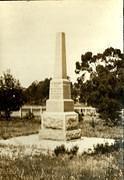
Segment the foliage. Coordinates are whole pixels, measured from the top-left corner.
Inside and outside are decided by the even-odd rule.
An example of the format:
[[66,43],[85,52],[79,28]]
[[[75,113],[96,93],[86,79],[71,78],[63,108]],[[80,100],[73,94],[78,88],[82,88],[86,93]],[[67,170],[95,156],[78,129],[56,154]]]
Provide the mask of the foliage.
[[72,155],[73,156],[77,154],[79,147],[77,146],[73,146],[70,150],[66,149],[64,145],[60,145],[62,146],[57,146],[54,150],[54,152],[56,156],[61,155],[66,155],[64,154]]
[[[109,123],[105,124],[107,123],[103,120],[101,119],[96,120],[95,118],[94,123],[94,125],[92,125],[92,118],[90,117],[89,116],[87,121],[87,119],[83,119],[85,120],[79,122],[79,128],[81,129],[81,133],[83,137],[92,137],[107,138],[117,139],[123,137],[123,127],[121,126],[117,126],[119,125],[114,126],[113,123],[107,124]],[[94,126],[95,124],[95,128]]]
[[[26,148],[21,146],[17,147],[10,146],[8,147],[3,146],[3,147],[0,146],[1,151],[0,160],[0,179],[11,179],[15,180],[19,179],[24,180],[28,180],[32,179],[37,180],[43,179],[48,180],[52,179],[56,180],[60,179],[61,180],[82,180],[80,179],[87,180],[119,180],[123,178],[123,167],[121,167],[119,162],[118,160],[121,155],[121,152],[119,151],[112,152],[110,155],[102,154],[99,156],[94,154],[92,156],[87,154],[80,156],[75,156],[72,160],[68,155],[60,156],[56,156],[48,154],[46,155],[42,154],[40,149],[37,150],[35,147],[29,147],[30,151],[28,155],[24,153],[29,151],[26,151]],[[8,155],[6,154],[1,154],[8,150]],[[9,158],[9,152],[13,152],[12,153]]]
[[83,113],[81,113],[77,110],[74,111],[78,114],[78,118],[79,122],[83,121],[83,115],[84,117]]
[[[27,135],[31,134],[38,133],[41,126],[41,120],[39,119],[35,119],[27,120],[29,119],[12,118],[11,121],[5,121],[4,119],[0,119],[0,139],[8,139],[12,137],[19,136]],[[123,128],[119,126],[115,126],[113,127],[106,125],[105,124],[103,121],[99,120],[97,123],[95,120],[95,130],[91,125],[89,120],[89,122],[85,121],[81,121],[79,122],[79,126],[82,131],[81,133],[83,137],[85,136],[89,137],[93,137],[110,138],[121,138],[123,135]]]
[[[41,154],[45,151],[41,147],[33,146],[20,146],[4,145],[0,145],[0,179],[11,179],[15,180],[19,179],[26,180],[34,179],[38,180],[43,179],[47,180],[52,179],[56,180],[61,179],[65,180],[70,179],[70,180],[74,179],[79,180],[83,179],[84,180],[103,180],[107,179],[110,180],[114,179],[116,180],[120,180],[122,176],[123,164],[121,168],[119,159],[122,155],[120,151],[116,150],[116,151],[110,153],[98,154],[91,154],[93,155],[85,154],[80,156],[67,153],[70,152],[77,152],[78,147],[74,147],[68,151],[66,148],[66,153],[60,154],[57,156],[53,154],[49,151],[47,155]],[[38,133],[40,126],[40,121],[34,120],[29,121],[22,119],[23,120],[18,119],[14,120],[10,121],[0,121],[0,138],[3,138],[6,132],[7,139],[14,136],[25,135],[34,133]],[[115,137],[115,134],[117,134],[117,127],[111,128],[112,132],[110,130],[106,129],[104,133],[104,126],[101,126],[101,121],[98,127],[97,122],[95,129],[100,128],[103,130],[99,132],[98,137],[102,136],[102,132],[107,138],[111,133],[111,138]],[[86,131],[92,136],[90,128]],[[85,131],[85,127],[82,128],[82,132]],[[62,151],[65,152],[65,150]]]
[[95,121],[93,116],[90,123],[91,127],[95,129]]
[[64,145],[60,145],[62,146],[57,146],[54,150],[55,155],[58,156],[60,154],[65,154],[66,150]]
[[5,112],[5,116],[7,120],[10,116],[10,114],[12,111],[16,111],[19,110],[22,105],[24,104],[25,98],[24,96],[22,87],[20,85],[19,81],[14,78],[11,74],[10,71],[7,71],[7,72],[3,74],[4,75],[0,77],[0,111],[1,111]]
[[[94,148],[94,153],[97,154],[103,154],[108,153],[114,150],[114,146],[115,147],[113,143],[110,147],[108,143],[104,143],[106,144],[97,144]],[[118,149],[118,148],[117,147],[117,149]]]
[[28,114],[27,112],[26,115],[24,118],[30,120],[32,120],[34,118],[34,114],[29,110]]
[[79,147],[75,145],[75,146],[72,147],[72,149],[70,149],[70,154],[75,155],[77,154]]
[[108,143],[102,144],[96,144],[98,145],[94,146],[94,150],[93,153],[90,154],[102,154],[111,153],[115,151],[119,151],[122,147],[123,150],[124,146],[124,141],[121,139],[117,140],[112,144],[110,146]]
[[75,101],[73,102],[77,102],[77,100],[79,96],[80,93],[77,83],[72,84],[71,82],[71,98]]
[[40,128],[41,122],[41,120],[37,119],[38,120],[33,119],[31,120],[16,118],[12,118],[11,121],[0,120],[0,139],[8,139],[14,137],[27,135],[34,134],[38,133]]
[[39,81],[41,82],[34,81],[25,91],[25,94],[27,98],[27,104],[38,104],[36,105],[40,104],[40,105],[45,103],[46,99],[48,99],[49,95],[49,90],[50,80],[52,80],[47,78],[43,81]]
[[120,109],[124,106],[124,56],[119,49],[109,48],[108,48],[101,54],[94,55],[90,52],[88,52],[81,56],[81,62],[76,62],[76,73],[79,74],[77,81],[76,87],[78,87],[78,91],[80,96],[80,101],[84,103],[92,106],[97,108],[99,113],[100,113],[101,117],[107,121],[111,121],[115,124],[117,124],[120,119],[119,117],[119,113]]

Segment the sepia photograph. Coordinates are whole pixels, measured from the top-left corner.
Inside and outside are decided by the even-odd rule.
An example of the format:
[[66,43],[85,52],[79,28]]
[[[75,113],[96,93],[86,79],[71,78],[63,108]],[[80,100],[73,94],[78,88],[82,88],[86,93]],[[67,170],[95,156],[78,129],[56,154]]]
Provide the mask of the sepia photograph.
[[123,0],[30,0],[26,1],[22,0],[8,1],[0,0],[0,180],[122,180],[124,177],[124,139],[123,135],[124,121],[124,71],[123,26]]

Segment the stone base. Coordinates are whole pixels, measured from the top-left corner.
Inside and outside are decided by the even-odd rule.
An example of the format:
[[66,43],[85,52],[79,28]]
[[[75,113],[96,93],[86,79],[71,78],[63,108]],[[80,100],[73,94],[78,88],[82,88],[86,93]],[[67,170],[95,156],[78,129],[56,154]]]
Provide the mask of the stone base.
[[81,130],[79,129],[66,131],[60,130],[46,129],[42,129],[41,131],[40,129],[39,136],[40,139],[57,140],[61,140],[61,141],[65,140],[69,141],[67,140],[79,139],[81,136]]
[[44,139],[61,140],[67,140],[76,139],[81,137],[81,131],[78,127],[78,117],[77,113],[73,112],[62,112],[58,113],[50,112],[44,112],[43,117],[42,127],[39,134],[40,139]]

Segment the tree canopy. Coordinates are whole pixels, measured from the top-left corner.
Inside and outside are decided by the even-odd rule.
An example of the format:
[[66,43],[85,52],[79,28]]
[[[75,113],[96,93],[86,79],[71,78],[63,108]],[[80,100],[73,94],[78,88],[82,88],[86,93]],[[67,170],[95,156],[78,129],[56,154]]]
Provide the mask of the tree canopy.
[[49,94],[49,88],[50,80],[52,80],[47,78],[43,81],[39,81],[41,82],[35,81],[25,90],[25,95],[27,98],[27,104],[33,104],[40,105],[45,104],[46,100],[47,98],[48,100]]
[[75,72],[80,75],[78,76],[77,83],[78,89],[80,96],[80,101],[92,106],[96,107],[102,118],[106,120],[110,120],[114,123],[117,123],[119,119],[119,113],[120,109],[124,106],[124,54],[122,53],[121,53],[120,49],[115,49],[111,47],[105,50],[102,54],[93,55],[93,53],[91,52],[85,52],[87,53],[81,55],[81,60],[76,62],[76,68]]
[[25,100],[22,87],[21,86],[18,80],[17,80],[11,75],[10,71],[8,71],[4,73],[0,78],[0,111],[6,112],[5,113],[6,118],[7,120],[10,116],[10,113],[13,111],[19,110],[20,108],[23,104]]

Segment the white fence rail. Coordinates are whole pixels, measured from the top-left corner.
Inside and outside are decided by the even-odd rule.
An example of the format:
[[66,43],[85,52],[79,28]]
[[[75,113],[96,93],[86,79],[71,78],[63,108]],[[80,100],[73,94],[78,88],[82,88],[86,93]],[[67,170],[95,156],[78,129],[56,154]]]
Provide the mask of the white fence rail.
[[[22,118],[26,116],[30,113],[32,113],[33,114],[35,118],[42,118],[42,114],[45,110],[46,112],[46,108],[45,106],[31,105],[33,106],[29,105],[25,105],[21,107],[19,111],[14,111],[11,113],[11,117],[17,117]],[[80,107],[75,106],[74,109],[77,112],[84,115],[84,116],[97,115],[96,109],[92,107],[78,106]],[[121,110],[121,116],[123,120],[124,118],[124,109]],[[1,113],[2,115],[2,112]]]

